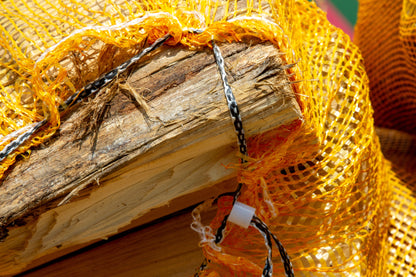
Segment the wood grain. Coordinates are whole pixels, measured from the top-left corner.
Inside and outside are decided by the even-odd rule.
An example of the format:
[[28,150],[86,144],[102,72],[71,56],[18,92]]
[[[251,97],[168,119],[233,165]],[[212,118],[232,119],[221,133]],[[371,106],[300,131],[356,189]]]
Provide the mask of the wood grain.
[[173,277],[192,276],[203,260],[202,249],[198,246],[199,236],[189,228],[191,219],[190,210],[165,220],[150,224],[143,228],[137,228],[111,239],[107,242],[97,244],[30,271],[18,276],[25,277],[80,276],[127,276],[148,277],[169,276]]
[[[104,118],[95,142],[89,139],[77,141],[78,134],[84,132],[82,122],[84,113],[95,112],[90,106],[101,99],[95,100],[82,106],[66,118],[58,135],[45,145],[35,150],[29,158],[18,163],[3,181],[0,187],[0,223],[9,234],[0,245],[0,270],[4,275],[13,274],[55,258],[74,250],[151,220],[190,206],[221,192],[231,190],[235,185],[235,171],[225,166],[238,163],[235,134],[229,116],[214,58],[210,50],[197,52],[178,47],[165,47],[158,53],[138,66],[127,79],[127,84],[146,100],[146,106],[137,107],[124,93],[117,93],[112,100],[108,118]],[[251,136],[301,120],[301,113],[294,96],[285,71],[281,69],[282,63],[280,52],[270,44],[242,44],[226,44],[221,47],[226,62],[231,84],[240,108],[246,134]]]

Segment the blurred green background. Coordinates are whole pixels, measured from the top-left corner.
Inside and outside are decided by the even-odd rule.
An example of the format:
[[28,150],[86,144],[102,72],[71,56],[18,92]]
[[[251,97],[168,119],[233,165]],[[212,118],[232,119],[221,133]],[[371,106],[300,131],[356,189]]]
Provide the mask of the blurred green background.
[[336,7],[339,12],[343,14],[346,19],[350,22],[352,26],[354,26],[357,20],[358,5],[358,1],[356,0],[331,0],[328,2],[330,2]]
[[327,13],[327,17],[330,22],[337,27],[343,29],[345,33],[347,33],[351,38],[353,37],[354,29],[357,20],[358,6],[358,0],[308,0],[316,2],[319,7]]

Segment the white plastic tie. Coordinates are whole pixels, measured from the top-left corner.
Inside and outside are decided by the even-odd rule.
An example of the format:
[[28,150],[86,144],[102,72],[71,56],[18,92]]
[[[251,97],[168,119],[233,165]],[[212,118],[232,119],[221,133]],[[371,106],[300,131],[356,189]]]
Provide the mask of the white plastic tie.
[[228,221],[238,225],[244,228],[248,228],[253,217],[255,212],[255,208],[252,207],[237,201],[234,204],[230,214],[228,218]]

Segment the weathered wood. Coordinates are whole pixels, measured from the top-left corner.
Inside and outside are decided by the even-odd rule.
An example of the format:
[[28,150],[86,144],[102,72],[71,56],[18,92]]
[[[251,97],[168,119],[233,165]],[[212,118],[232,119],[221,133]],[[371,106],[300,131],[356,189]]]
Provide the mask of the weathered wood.
[[[33,266],[145,222],[197,203],[221,191],[233,189],[236,182],[225,182],[235,177],[235,172],[223,166],[238,162],[235,134],[231,123],[220,80],[212,53],[208,50],[204,52],[196,52],[177,47],[173,48],[166,47],[140,67],[128,79],[128,83],[147,100],[148,109],[137,108],[130,99],[120,93],[116,95],[111,103],[110,116],[105,119],[98,133],[94,153],[91,140],[74,141],[74,133],[83,132],[77,124],[85,106],[77,110],[62,124],[60,132],[47,146],[34,151],[29,159],[19,162],[4,180],[0,188],[0,223],[7,227],[9,235],[0,244],[0,272],[6,275],[19,272],[28,265]],[[221,47],[227,63],[230,81],[239,104],[246,132],[249,136],[288,124],[301,118],[301,113],[291,90],[285,71],[281,70],[280,52],[271,45],[228,44]],[[217,190],[209,190],[217,184]],[[169,209],[170,202],[175,204]]]

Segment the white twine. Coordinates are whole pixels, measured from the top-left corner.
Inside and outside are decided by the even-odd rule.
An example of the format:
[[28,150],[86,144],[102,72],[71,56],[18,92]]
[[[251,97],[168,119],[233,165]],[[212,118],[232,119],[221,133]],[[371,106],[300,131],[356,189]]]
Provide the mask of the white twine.
[[209,201],[209,200],[196,207],[192,212],[193,221],[190,226],[192,230],[193,230],[199,234],[201,239],[200,241],[200,245],[204,245],[205,244],[209,246],[214,250],[218,252],[221,252],[221,247],[215,244],[215,236],[211,227],[210,226],[206,226],[202,224],[200,213],[202,210],[206,209],[208,205],[211,205],[212,201]]

